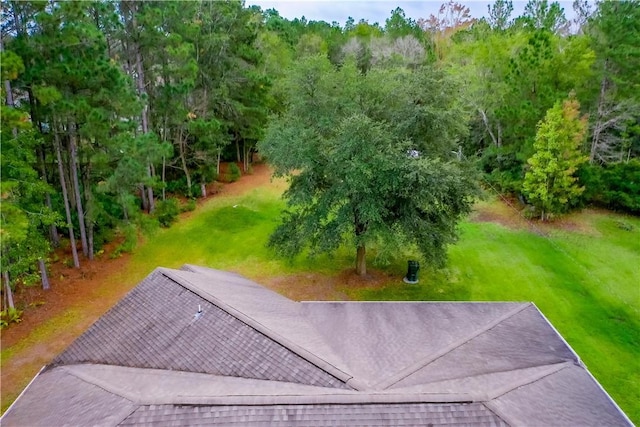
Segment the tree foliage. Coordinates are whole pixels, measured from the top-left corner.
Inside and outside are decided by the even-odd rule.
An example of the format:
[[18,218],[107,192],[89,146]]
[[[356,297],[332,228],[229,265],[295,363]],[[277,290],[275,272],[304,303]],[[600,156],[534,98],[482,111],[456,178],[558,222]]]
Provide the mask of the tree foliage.
[[[174,191],[192,197],[206,194],[206,184],[218,176],[221,161],[233,161],[248,171],[259,140],[272,141],[282,118],[290,117],[290,139],[299,142],[278,162],[293,163],[298,157],[315,156],[315,180],[324,168],[345,179],[327,156],[329,146],[350,145],[335,132],[377,142],[387,138],[392,147],[408,145],[422,154],[411,163],[419,171],[423,162],[434,161],[447,166],[453,151],[477,157],[487,183],[520,196],[536,139],[537,123],[572,91],[590,117],[583,149],[592,162],[580,172],[597,178],[584,181],[583,201],[634,211],[634,185],[622,185],[620,177],[633,177],[635,160],[640,156],[639,34],[640,4],[638,0],[589,2],[574,0],[575,20],[570,26],[558,1],[529,0],[520,16],[515,16],[512,1],[498,0],[488,7],[488,17],[477,20],[465,4],[447,0],[432,17],[411,16],[396,7],[382,25],[351,17],[345,24],[282,17],[277,10],[246,6],[240,1],[32,1],[5,0],[2,4],[2,195],[3,268],[12,284],[43,271],[50,248],[69,244],[76,267],[119,232],[127,235],[127,249],[135,243],[136,229],[146,228],[159,218],[148,214]],[[383,238],[382,226],[370,226],[377,231],[360,240],[369,245]],[[269,114],[279,117],[265,138]],[[404,163],[392,164],[394,172],[403,177]],[[395,152],[384,144],[376,148],[383,153]],[[626,202],[615,206],[614,197]]]
[[547,113],[544,120],[539,123],[534,144],[534,154],[528,161],[529,169],[526,174],[523,185],[523,191],[530,201],[538,210],[543,221],[552,215],[566,211],[573,201],[577,200],[584,190],[578,181],[576,174],[579,166],[588,159],[580,152],[586,133],[587,122],[586,117],[580,118],[579,104],[574,98],[561,103],[557,103]]
[[468,169],[451,152],[455,147],[455,138],[464,130],[460,120],[464,115],[454,100],[455,90],[443,74],[429,67],[410,71],[400,69],[373,69],[363,76],[353,61],[336,70],[326,58],[312,57],[300,61],[288,80],[289,110],[273,121],[259,147],[274,167],[276,174],[290,177],[290,187],[285,193],[289,206],[282,223],[271,237],[270,244],[284,255],[291,256],[309,247],[311,254],[334,251],[346,241],[357,250],[356,269],[359,274],[366,274],[365,247],[375,244],[379,250],[396,250],[404,245],[415,245],[427,261],[438,266],[444,262],[447,245],[455,240],[457,222],[470,208],[474,184]]

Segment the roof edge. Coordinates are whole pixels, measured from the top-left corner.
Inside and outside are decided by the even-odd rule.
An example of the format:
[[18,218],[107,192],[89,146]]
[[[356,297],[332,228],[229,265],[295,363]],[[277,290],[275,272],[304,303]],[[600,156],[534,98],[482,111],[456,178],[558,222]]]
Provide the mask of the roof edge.
[[180,276],[179,271],[161,267],[156,269],[166,277],[198,295],[265,336],[286,348],[322,370],[356,390],[361,390],[365,389],[365,384],[356,379],[352,375],[341,370],[335,366],[281,335],[239,310],[213,295],[207,292],[191,282],[186,278]]
[[536,303],[531,302],[531,303],[539,313],[543,319],[547,324],[562,341],[567,347],[574,355],[576,359],[576,364],[582,368],[596,385],[604,394],[609,401],[629,424],[630,425],[634,425],[634,424],[627,415],[620,407],[604,388],[600,383],[594,376],[575,351],[549,320],[544,314],[535,304]]
[[11,411],[14,406],[23,396],[32,385],[36,379],[40,376],[41,373],[47,369],[47,365],[43,365],[40,369],[27,385],[17,397],[10,405],[4,413],[0,417],[0,425],[2,425],[2,421],[6,414],[7,414]]

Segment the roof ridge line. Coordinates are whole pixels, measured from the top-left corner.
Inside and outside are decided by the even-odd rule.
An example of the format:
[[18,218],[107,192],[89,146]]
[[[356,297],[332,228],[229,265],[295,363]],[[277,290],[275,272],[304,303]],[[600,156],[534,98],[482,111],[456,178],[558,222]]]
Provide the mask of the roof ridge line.
[[601,390],[609,401],[629,424],[630,425],[634,425],[634,424],[629,417],[605,389],[586,366],[586,365],[574,349],[559,332],[556,327],[552,324],[543,312],[532,302],[531,304],[534,306],[542,318],[572,353],[576,359],[575,364],[583,369],[600,390]]
[[179,395],[174,398],[172,402],[152,402],[152,404],[197,405],[241,405],[245,406],[318,404],[340,404],[344,405],[357,404],[394,404],[417,403],[463,403],[478,402],[472,395],[464,393],[424,393],[409,395],[399,393],[353,392],[349,393],[330,393],[318,395],[291,394],[285,395],[237,395],[215,396],[187,396]]
[[274,331],[250,316],[230,305],[224,301],[198,287],[186,278],[176,273],[185,272],[161,267],[157,269],[166,277],[198,295],[243,323],[291,351],[305,360],[356,390],[362,390],[366,389],[365,384],[355,378],[350,374],[341,370],[335,366],[290,340]]
[[387,389],[416,372],[420,369],[451,352],[482,334],[490,330],[499,324],[519,313],[525,309],[532,306],[531,302],[520,305],[476,330],[471,334],[451,343],[435,353],[428,355],[399,371],[393,376],[374,385],[378,389]]
[[[269,394],[237,394],[204,395],[200,396],[192,395],[173,395],[162,397],[150,397],[134,391],[127,390],[82,370],[74,369],[78,366],[101,364],[88,364],[60,366],[55,368],[82,381],[102,389],[107,392],[125,399],[138,406],[147,405],[250,405],[301,404],[356,404],[401,403],[452,403],[475,402],[481,401],[477,395],[466,393],[433,393],[427,392],[408,394],[396,392],[364,391],[334,389],[315,386],[327,390],[327,393],[310,395],[293,393],[273,395]],[[146,368],[134,368],[136,369],[149,370]]]
[[502,411],[494,401],[487,401],[482,403],[488,410],[494,414],[505,423],[509,426],[517,426],[521,425],[518,419],[515,419]]
[[78,365],[62,365],[57,367],[57,368],[81,381],[99,388],[109,393],[131,402],[133,409],[129,411],[124,415],[120,414],[121,419],[117,423],[118,425],[134,413],[144,403],[139,393],[132,393],[101,380],[89,374],[83,372],[79,372],[73,369],[73,367]]
[[[519,368],[507,370],[491,372],[474,375],[448,378],[448,379],[423,383],[431,385],[456,380],[477,378],[483,376],[508,373],[513,373],[527,369],[538,368],[547,368],[536,374],[531,374],[519,381],[507,386],[496,388],[497,391],[491,392],[473,393],[469,395],[480,396],[476,400],[485,402],[490,401],[501,396],[518,387],[529,384],[576,364],[572,361],[568,360],[560,362],[524,368]],[[404,386],[394,390],[405,390]]]
[[9,406],[0,416],[0,427],[2,424],[2,420],[4,419],[5,415],[9,413],[22,396],[26,394],[27,390],[29,389],[39,376],[48,370],[48,364],[44,364],[36,374],[29,382],[27,385]]

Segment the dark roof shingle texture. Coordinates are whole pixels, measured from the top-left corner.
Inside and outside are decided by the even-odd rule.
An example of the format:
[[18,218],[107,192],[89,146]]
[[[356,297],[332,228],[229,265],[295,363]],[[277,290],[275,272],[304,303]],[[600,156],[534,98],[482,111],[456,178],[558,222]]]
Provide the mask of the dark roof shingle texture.
[[460,427],[465,426],[508,427],[502,420],[480,403],[440,404],[406,404],[296,405],[232,406],[181,406],[155,405],[143,406],[122,422],[120,426],[181,426],[202,425],[266,427],[271,426],[302,426],[306,427],[327,426],[441,426]]
[[63,371],[54,369],[38,377],[38,387],[30,388],[29,404],[14,406],[8,416],[3,417],[0,424],[4,427],[49,426],[80,426],[103,425],[115,425],[134,411],[139,406],[126,399],[108,392],[98,386],[68,375]]
[[293,302],[235,274],[188,265],[187,271],[157,269],[47,366],[2,417],[2,426],[115,425],[183,426],[204,425],[255,426],[403,426],[505,426],[510,425],[571,426],[630,426],[629,420],[583,366],[578,357],[532,303],[475,303]]
[[[289,382],[336,388],[348,388],[345,384],[278,343],[263,335],[194,293],[184,288],[156,271],[147,278],[53,361],[52,365],[67,365],[87,363],[173,370]],[[203,312],[196,316],[199,306]]]

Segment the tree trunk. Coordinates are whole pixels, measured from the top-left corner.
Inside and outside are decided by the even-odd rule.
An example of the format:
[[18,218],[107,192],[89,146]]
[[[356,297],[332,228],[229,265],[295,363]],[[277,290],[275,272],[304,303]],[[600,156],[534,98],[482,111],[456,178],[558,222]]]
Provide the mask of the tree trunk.
[[492,140],[496,147],[499,147],[499,142],[492,131],[489,123],[488,118],[484,110],[480,109],[478,109],[478,110],[482,117],[482,120],[485,126],[485,128],[489,134]]
[[[150,128],[149,119],[149,108],[145,86],[145,76],[142,55],[140,49],[140,45],[136,39],[133,43],[133,49],[135,50],[136,82],[136,86],[139,97],[143,100],[143,106],[141,114],[142,128],[143,134],[147,134]],[[146,187],[148,204],[147,205],[147,212],[152,213],[155,207],[154,202],[154,195],[152,186]],[[135,11],[132,11],[132,15],[131,24],[136,32],[137,30],[137,24],[135,16]],[[150,179],[152,177],[151,168],[151,164],[147,164],[147,172]]]
[[358,211],[354,208],[353,212],[354,218],[354,227],[355,235],[357,242],[356,272],[359,276],[366,276],[366,248],[364,243],[360,239],[365,233],[367,229],[367,225],[360,221]]
[[205,183],[201,183],[201,194],[202,198],[206,198],[207,196],[206,188],[206,184]]
[[[27,89],[30,107],[30,111],[32,123],[36,124],[37,127],[41,134],[44,134],[42,123],[39,119],[36,108],[36,100],[32,88]],[[42,182],[43,181],[48,186],[47,172],[45,160],[44,148],[39,144],[36,149],[38,157]],[[58,247],[60,244],[60,240],[55,223],[50,225],[49,229],[50,241],[54,247]],[[50,193],[46,191],[45,198],[45,204],[49,211],[53,212],[53,210]],[[10,104],[8,95],[7,100],[8,105],[13,106],[13,99]],[[6,89],[10,91],[10,87]]]
[[366,263],[366,250],[365,245],[361,245],[357,247],[356,269],[356,273],[361,276],[365,276],[367,274]]
[[76,200],[76,210],[77,208],[79,227],[83,253],[87,258],[89,255],[88,244],[85,223],[85,213],[83,207],[78,176],[77,155],[77,137],[75,123],[71,122],[69,123],[70,151],[70,162],[72,185]]
[[[154,196],[153,188],[151,186],[147,186],[147,195],[149,207],[148,213],[152,213],[155,209]],[[147,168],[148,172],[148,177],[151,178],[153,177],[152,170],[152,166],[150,163]]]
[[94,239],[94,221],[95,217],[93,195],[91,190],[91,186],[89,180],[91,165],[89,164],[84,185],[84,189],[85,199],[87,203],[86,206],[86,211],[85,215],[87,231],[88,255],[89,260],[94,260],[94,249],[93,245]]
[[142,205],[142,209],[147,212],[149,212],[149,202],[148,202],[146,190],[144,185],[140,185],[139,187],[141,198]]
[[243,165],[245,174],[247,172],[248,172],[251,161],[251,156],[250,158],[251,151],[251,147],[247,147],[246,142],[243,141],[243,149],[244,163]]
[[39,259],[38,261],[40,272],[42,287],[45,291],[50,289],[50,284],[47,272],[46,265],[43,259]]
[[[8,79],[4,81],[5,90],[6,94],[6,105],[10,107],[14,107],[14,101],[13,97],[11,83]],[[12,128],[12,134],[14,138],[17,138],[17,128],[13,127],[15,128]],[[0,52],[4,52],[3,41],[0,37]]]
[[89,255],[89,259],[92,260],[94,259],[94,229],[93,224],[90,224],[88,228],[88,235]]
[[601,122],[604,118],[604,112],[605,100],[607,81],[606,75],[607,65],[608,60],[605,60],[604,70],[605,74],[602,79],[600,88],[600,92],[598,102],[597,115],[592,138],[590,150],[589,161],[592,165],[595,160],[600,140],[600,136],[602,128]]
[[[39,157],[41,170],[41,174],[43,182],[48,185],[48,182],[46,172],[46,166],[44,156],[44,151],[41,146],[38,150]],[[54,247],[59,247],[60,243],[60,238],[55,223],[50,225],[50,229],[49,231],[51,242]],[[49,191],[45,195],[45,204],[50,211],[54,212]]]
[[167,157],[163,156],[162,161],[162,200],[165,201],[166,199],[166,158]]
[[76,244],[71,216],[71,211],[70,206],[63,165],[60,146],[57,133],[54,129],[54,141],[58,164],[60,182],[63,195],[63,200],[65,208],[66,216],[69,232],[69,236],[75,269],[80,267]]
[[183,138],[182,128],[181,130],[180,128],[178,141],[179,145],[179,150],[180,158],[182,166],[187,182],[188,196],[191,196],[191,178],[186,162],[186,152],[185,154],[186,148],[185,146],[186,144]]
[[[2,303],[0,309],[0,311],[3,311],[8,310],[8,296],[6,292],[1,292],[2,296]],[[0,285],[0,289],[1,291],[3,286],[1,283]]]
[[5,287],[5,291],[7,299],[8,307],[12,309],[16,309],[15,308],[12,291],[9,280],[9,274],[6,270],[3,274],[4,281]]

